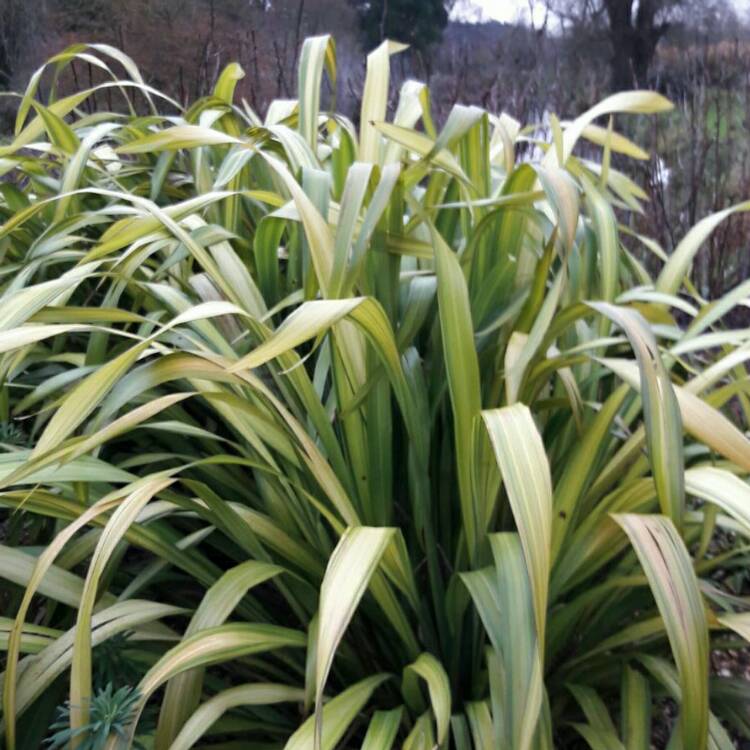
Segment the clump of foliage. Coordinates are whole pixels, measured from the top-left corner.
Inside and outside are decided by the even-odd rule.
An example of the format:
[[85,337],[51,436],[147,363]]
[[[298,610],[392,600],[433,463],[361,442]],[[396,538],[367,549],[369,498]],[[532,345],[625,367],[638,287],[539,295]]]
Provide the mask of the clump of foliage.
[[12,422],[2,422],[0,425],[0,443],[8,443],[13,445],[22,446],[27,442],[27,438],[22,428],[18,425]]
[[58,710],[58,719],[51,727],[54,733],[47,742],[47,747],[53,750],[70,747],[74,744],[74,740],[78,739],[76,746],[82,750],[96,750],[104,747],[109,738],[115,736],[123,739],[127,739],[127,730],[139,698],[138,694],[130,687],[124,687],[114,691],[112,684],[108,683],[104,688],[95,694],[90,703],[89,722],[73,730],[70,725],[70,705],[68,704]]
[[[630,229],[645,194],[614,164],[646,156],[635,144],[595,120],[617,114],[659,114],[670,103],[648,91],[616,94],[563,127],[553,117],[548,140],[506,116],[458,105],[438,133],[424,84],[405,83],[392,121],[387,120],[390,43],[370,53],[359,131],[345,117],[319,109],[322,76],[336,76],[333,41],[309,38],[300,57],[298,101],[276,101],[263,118],[233,98],[241,68],[228,66],[211,95],[184,111],[145,84],[130,59],[108,46],[74,47],[51,61],[56,82],[75,58],[99,67],[112,81],[59,97],[40,70],[20,100],[14,141],[2,149],[0,360],[3,420],[24,416],[29,447],[5,444],[0,460],[0,506],[27,520],[20,544],[0,546],[0,573],[10,584],[14,619],[4,621],[3,732],[11,750],[28,722],[40,722],[49,686],[66,684],[73,747],[92,722],[96,647],[123,633],[140,669],[127,728],[110,734],[106,747],[127,746],[140,730],[144,706],[159,708],[153,748],[187,748],[207,741],[289,748],[552,748],[647,748],[659,707],[677,705],[671,746],[694,750],[732,747],[722,719],[747,736],[747,687],[731,678],[710,675],[709,650],[736,647],[750,632],[747,598],[722,586],[722,579],[745,567],[750,510],[747,373],[748,331],[726,329],[725,314],[746,301],[750,281],[716,300],[703,300],[688,279],[692,260],[711,231],[742,204],[701,221],[670,254]],[[130,113],[80,111],[100,89],[120,93]],[[599,163],[576,155],[581,138],[603,147]],[[644,252],[657,255],[662,269],[653,279],[644,268]]]
[[448,13],[444,0],[350,0],[358,15],[361,39],[368,49],[387,39],[393,39],[403,43],[407,43],[418,52],[424,53],[433,45],[439,42],[443,31],[448,22]]

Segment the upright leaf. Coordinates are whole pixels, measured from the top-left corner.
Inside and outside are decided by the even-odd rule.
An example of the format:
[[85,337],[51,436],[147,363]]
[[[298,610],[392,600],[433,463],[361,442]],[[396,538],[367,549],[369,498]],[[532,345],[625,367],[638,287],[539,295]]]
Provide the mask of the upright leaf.
[[315,674],[315,750],[321,750],[325,715],[323,708],[323,692],[333,661],[335,653],[373,574],[394,534],[395,529],[367,527],[350,527],[341,538],[329,561],[321,588],[316,653],[317,658]]
[[709,716],[708,683],[709,659],[708,627],[703,602],[689,555],[673,523],[666,517],[626,514],[613,516],[627,534],[637,554],[648,580],[664,623],[678,670],[682,699],[680,718],[682,739],[685,750],[705,750],[707,745]]

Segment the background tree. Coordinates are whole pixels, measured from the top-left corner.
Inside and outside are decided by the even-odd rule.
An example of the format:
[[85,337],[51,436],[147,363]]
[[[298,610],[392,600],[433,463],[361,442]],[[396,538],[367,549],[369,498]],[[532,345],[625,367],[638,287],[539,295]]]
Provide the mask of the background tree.
[[679,0],[633,0],[604,0],[609,26],[609,34],[612,50],[611,64],[612,86],[614,90],[619,90],[646,85],[648,72],[658,44],[670,26],[669,16],[674,7],[679,4]]
[[610,48],[611,87],[614,91],[647,86],[649,72],[659,43],[673,25],[689,20],[694,27],[702,19],[725,17],[732,12],[726,0],[546,0],[546,7],[557,15],[563,24],[582,32],[595,35],[606,34]]
[[371,49],[387,38],[407,43],[418,53],[422,53],[431,45],[440,41],[444,29],[448,21],[448,8],[444,0],[351,0],[358,14],[363,47]]
[[46,2],[40,2],[37,8],[25,0],[0,0],[0,87],[4,90],[11,88],[17,79],[23,59],[34,52],[42,32],[38,21],[45,11]]

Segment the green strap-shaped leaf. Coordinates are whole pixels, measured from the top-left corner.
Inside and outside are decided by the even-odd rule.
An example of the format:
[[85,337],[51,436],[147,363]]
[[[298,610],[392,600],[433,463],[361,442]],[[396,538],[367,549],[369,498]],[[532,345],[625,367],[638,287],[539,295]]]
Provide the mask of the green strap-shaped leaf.
[[[639,657],[639,661],[645,666],[647,670],[666,690],[670,697],[679,702],[681,698],[681,687],[678,675],[671,663],[663,659],[650,655],[644,654]],[[708,750],[732,750],[734,744],[729,736],[727,731],[719,720],[713,713],[709,713],[708,730]],[[682,726],[681,722],[674,725],[673,734],[669,747],[688,747],[680,742]]]
[[750,641],[750,613],[743,612],[741,613],[734,613],[718,616],[717,618],[720,624],[738,634],[747,641]]
[[621,683],[621,734],[626,750],[649,750],[651,746],[651,717],[652,709],[650,684],[642,673],[627,665],[623,672]]
[[79,383],[67,395],[39,438],[32,452],[32,457],[35,458],[56,447],[78,427],[94,410],[114,386],[158,336],[171,329],[187,323],[229,314],[245,314],[239,307],[223,301],[214,301],[195,305],[177,316],[150,336],[103,365]]
[[468,720],[474,747],[478,750],[489,750],[495,746],[494,742],[492,720],[488,703],[487,701],[474,701],[466,704],[466,715]]
[[[58,534],[39,555],[27,580],[23,581],[25,589],[9,639],[6,668],[3,685],[3,708],[7,741],[10,748],[15,747],[15,718],[19,709],[16,704],[16,684],[20,639],[25,619],[36,591],[41,589],[44,593],[74,606],[78,604],[84,586],[77,586],[79,579],[69,572],[55,569],[52,564],[64,547],[76,533],[99,515],[117,507],[123,498],[123,493],[113,493],[112,496],[106,496],[89,508]],[[19,551],[0,547],[0,562],[11,563],[10,569],[17,570],[20,566],[17,556],[26,554]],[[59,593],[49,590],[50,586],[59,589]]]
[[289,315],[282,324],[269,339],[231,366],[230,371],[235,372],[240,370],[257,368],[278,356],[322,334],[362,304],[369,301],[365,298],[357,297],[343,300],[319,300],[306,302]]
[[[689,383],[685,386],[673,386],[685,430],[693,436],[746,471],[750,471],[750,440],[728,419],[717,409],[692,392]],[[633,362],[628,360],[604,358],[599,361],[614,372],[633,388],[640,391],[642,386],[637,365]]]
[[580,209],[579,200],[579,191],[575,182],[566,170],[547,167],[537,169],[539,180],[556,215],[559,229],[558,234],[565,250],[569,252],[573,246],[577,229]]
[[336,87],[336,51],[334,38],[328,35],[307,38],[304,42],[300,58],[298,74],[299,88],[299,126],[301,134],[315,153],[317,146],[317,139],[318,119],[320,107],[320,92],[324,67],[327,71],[334,91]]
[[402,746],[402,750],[435,750],[436,746],[433,727],[432,718],[428,710],[418,717]]
[[221,716],[231,709],[246,706],[263,706],[286,702],[301,702],[304,697],[304,691],[298,688],[282,685],[266,683],[251,683],[224,690],[211,698],[194,711],[170,746],[168,750],[190,750]]
[[562,270],[558,275],[547,293],[541,306],[527,335],[517,331],[513,333],[506,349],[505,359],[506,381],[506,398],[509,404],[515,403],[518,399],[525,374],[530,363],[539,352],[539,348],[542,343],[557,310],[559,301],[565,286],[566,273]]
[[575,723],[573,726],[577,732],[581,735],[592,750],[625,750],[625,749],[616,734],[588,724]]
[[666,517],[629,514],[612,516],[627,534],[637,554],[648,580],[664,623],[678,670],[682,699],[680,722],[685,750],[705,750],[707,745],[709,716],[708,684],[709,648],[706,614],[698,585],[689,555],[673,523]]
[[459,574],[461,579],[468,590],[476,607],[491,643],[498,654],[503,652],[503,614],[500,607],[499,596],[497,588],[497,582],[494,568],[488,567],[483,569]]
[[130,748],[140,716],[146,703],[152,694],[168,680],[186,670],[241,658],[250,655],[283,648],[305,648],[306,641],[304,633],[279,626],[264,624],[240,624],[232,623],[204,630],[182,641],[164,654],[142,679],[137,687],[140,698],[135,708],[125,736],[112,735],[104,750],[123,750]]
[[55,220],[57,221],[63,218],[74,197],[70,193],[78,188],[89,161],[91,151],[93,147],[120,126],[116,123],[105,122],[92,129],[84,138],[76,152],[67,165],[60,190],[61,193],[68,194],[58,202],[55,212]]
[[117,148],[116,153],[127,154],[152,153],[162,150],[173,150],[197,148],[206,146],[237,145],[243,143],[238,138],[214,129],[202,126],[185,124],[168,128],[127,143]]
[[279,177],[291,195],[294,201],[305,231],[305,235],[318,284],[324,297],[328,297],[328,292],[333,264],[334,252],[334,239],[330,228],[326,220],[295,179],[285,164],[278,159],[259,152],[265,161]]
[[383,121],[386,117],[390,74],[390,56],[406,49],[407,45],[387,40],[368,55],[367,60],[367,71],[362,99],[360,122],[360,157],[363,161],[371,163],[379,163],[381,139],[379,134],[374,126],[375,122]]
[[442,169],[465,185],[470,184],[459,163],[453,154],[446,149],[436,149],[436,141],[413,129],[383,122],[374,123],[376,130],[388,139],[410,151],[426,159],[432,164]]
[[505,695],[504,702],[506,713],[502,721],[506,731],[506,741],[512,750],[530,750],[537,730],[543,699],[542,653],[537,632],[534,626],[535,616],[533,600],[533,586],[519,535],[512,533],[492,534],[490,538],[495,565],[495,574],[497,578],[498,606],[502,615],[501,646],[504,668]]
[[[226,571],[216,583],[207,591],[185,631],[185,637],[189,637],[202,630],[223,624],[249,589],[279,574],[283,569],[276,565],[254,560],[249,560]],[[167,748],[190,716],[195,711],[200,699],[203,680],[203,670],[192,670],[180,674],[168,682],[160,713],[155,742],[155,748]]]
[[[629,391],[628,385],[623,384],[609,396],[593,419],[588,425],[577,445],[569,453],[562,473],[556,483],[554,493],[554,508],[552,538],[552,559],[554,570],[551,584],[552,588],[562,585],[569,573],[566,563],[569,556],[576,554],[580,550],[574,545],[562,547],[569,530],[577,527],[582,501],[586,491],[595,478],[595,473],[599,467],[597,461],[605,453],[612,424]],[[558,564],[557,559],[563,551]]]
[[544,643],[550,561],[550,554],[552,527],[552,489],[549,465],[542,440],[528,408],[520,403],[505,408],[482,411],[482,417],[489,434],[520,537],[532,587],[537,635],[540,644]]
[[662,361],[655,338],[644,318],[636,311],[605,303],[589,303],[591,307],[620,326],[626,334],[633,348],[638,363],[649,457],[662,513],[670,518],[678,529],[682,526],[685,505],[684,482],[684,464],[682,422],[679,405],[667,371]]
[[319,740],[314,739],[319,733],[319,724],[317,714],[308,718],[289,739],[283,750],[309,750],[319,741],[321,750],[333,750],[352,722],[367,703],[375,689],[390,677],[385,674],[376,674],[357,683],[330,700],[322,709],[322,735]]
[[[91,263],[75,267],[55,279],[5,293],[2,298],[3,305],[0,314],[0,330],[6,333],[26,322],[32,315],[48,305],[58,304],[72,295],[80,284],[96,271],[101,263]],[[24,326],[17,331],[23,331],[34,326]],[[54,323],[62,323],[61,318],[57,318]]]
[[63,152],[70,155],[75,153],[79,146],[80,142],[74,131],[62,118],[53,111],[45,107],[38,102],[32,100],[32,105],[42,119],[45,128],[50,138],[51,143]]
[[676,247],[665,264],[656,282],[656,287],[658,291],[670,294],[677,294],[684,279],[688,273],[694,257],[702,245],[718,225],[724,220],[734,214],[750,211],[750,201],[744,202],[705,217],[692,227]]
[[[22,675],[18,682],[16,694],[16,718],[22,715],[66,671],[70,668],[73,656],[73,647],[76,634],[75,625],[51,643],[31,660],[23,662]],[[183,615],[186,610],[174,606],[143,600],[134,599],[126,602],[119,602],[99,611],[92,619],[92,646],[98,646],[114,636],[130,631],[138,632],[141,626],[159,619]],[[150,630],[149,637],[155,641],[163,640],[168,642],[175,638],[165,626],[161,631]],[[10,722],[5,726],[10,729]]]
[[108,424],[102,429],[81,439],[73,438],[54,449],[33,460],[29,451],[19,451],[0,456],[0,481],[9,485],[30,484],[47,482],[86,481],[129,482],[135,480],[134,476],[87,454],[108,441],[136,427],[160,412],[195,394],[189,393],[177,393],[164,396],[137,407]]
[[323,711],[323,692],[336,650],[353,615],[387,547],[395,533],[395,528],[349,527],[341,538],[329,561],[321,588],[318,621],[317,656],[315,675],[315,720],[317,729],[315,733],[315,749],[320,750],[325,715]]
[[545,164],[556,164],[563,167],[570,157],[576,144],[583,133],[590,124],[599,117],[620,112],[639,114],[649,114],[670,111],[674,107],[669,101],[658,93],[647,91],[628,91],[614,94],[608,97],[575,119],[564,131],[562,161],[560,165],[556,149],[550,149],[545,158]]
[[234,98],[234,93],[237,83],[244,78],[245,73],[241,66],[236,62],[232,62],[223,69],[218,79],[214,88],[214,96],[223,100],[226,104],[231,106]]
[[[423,653],[411,664],[404,669],[404,692],[409,695],[419,694],[419,688],[416,680],[417,676],[422,678],[427,684],[433,711],[437,727],[437,744],[442,744],[446,738],[450,723],[451,709],[451,696],[449,679],[442,665],[432,654]],[[416,704],[421,702],[416,698]]]
[[691,469],[686,472],[686,489],[690,494],[703,500],[712,503],[739,522],[743,528],[746,536],[750,538],[750,486],[744,481],[729,471],[708,466]]
[[90,702],[92,696],[91,621],[98,591],[98,585],[107,564],[121,540],[147,503],[158,493],[172,484],[174,480],[165,475],[156,475],[136,482],[133,489],[112,514],[100,537],[89,566],[76,618],[76,632],[70,680],[71,729],[76,730],[88,723]]
[[[586,180],[584,185],[593,227],[595,233],[599,260],[600,280],[600,296],[604,301],[613,302],[616,294],[619,278],[619,246],[617,222],[612,206],[604,197],[599,190]],[[607,330],[600,326],[600,334],[604,334]]]
[[605,750],[605,748],[612,748],[612,750],[626,750],[617,735],[614,723],[604,702],[595,690],[585,685],[568,685],[569,689],[582,709],[588,724],[574,724],[575,729],[586,741],[593,750]]
[[20,327],[0,332],[0,354],[11,351],[66,333],[88,330],[89,326],[77,324],[62,325],[58,324],[41,324],[31,323]]
[[329,292],[332,297],[339,297],[343,289],[343,285],[349,262],[357,223],[370,182],[373,171],[372,164],[354,163],[348,171],[342,199],[335,243],[334,258]]
[[376,711],[373,716],[369,724],[361,750],[390,750],[395,740],[402,720],[403,708],[400,707],[389,711]]
[[456,457],[456,468],[463,523],[470,561],[477,558],[479,537],[484,531],[485,512],[477,506],[472,484],[471,455],[473,424],[481,409],[480,379],[478,361],[474,343],[474,333],[467,285],[460,265],[455,255],[435,228],[430,225],[434,247],[437,276],[438,302],[443,353],[453,413]]
[[359,232],[351,252],[351,259],[349,269],[344,287],[344,292],[348,293],[357,276],[358,270],[364,261],[367,251],[370,246],[369,242],[376,227],[389,205],[401,173],[401,168],[399,164],[389,164],[382,169],[380,181],[377,186],[367,208],[359,228]]
[[583,685],[568,685],[569,689],[583,711],[589,724],[595,729],[615,738],[617,737],[617,733],[614,723],[604,702],[598,694],[593,688]]

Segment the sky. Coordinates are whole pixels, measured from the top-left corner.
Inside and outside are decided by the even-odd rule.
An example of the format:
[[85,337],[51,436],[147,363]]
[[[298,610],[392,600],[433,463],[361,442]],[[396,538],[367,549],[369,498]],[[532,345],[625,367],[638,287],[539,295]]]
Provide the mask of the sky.
[[462,3],[466,6],[473,6],[481,10],[482,14],[486,17],[495,20],[507,22],[512,22],[519,19],[520,14],[528,12],[528,0],[468,0],[470,1]]
[[[511,22],[518,20],[522,13],[528,15],[529,5],[529,0],[463,0],[463,6],[474,6],[474,8],[479,9],[486,18],[492,19],[500,21]],[[750,11],[750,0],[731,0],[739,12],[744,13]]]

